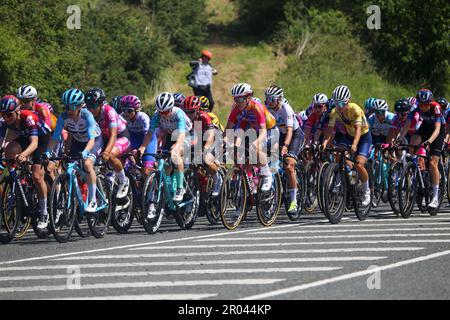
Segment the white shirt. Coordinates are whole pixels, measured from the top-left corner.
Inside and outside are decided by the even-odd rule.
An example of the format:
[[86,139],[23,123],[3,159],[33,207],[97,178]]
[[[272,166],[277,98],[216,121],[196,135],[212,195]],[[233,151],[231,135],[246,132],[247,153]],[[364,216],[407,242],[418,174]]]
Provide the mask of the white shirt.
[[209,63],[205,64],[200,62],[194,71],[195,80],[197,85],[200,86],[204,86],[211,85],[212,87],[212,78],[213,74],[215,71]]

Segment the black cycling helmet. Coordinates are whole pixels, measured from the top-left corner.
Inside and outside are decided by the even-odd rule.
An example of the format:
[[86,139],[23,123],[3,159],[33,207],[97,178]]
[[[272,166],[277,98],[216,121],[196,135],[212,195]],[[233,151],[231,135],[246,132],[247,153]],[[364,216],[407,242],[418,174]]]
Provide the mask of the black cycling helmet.
[[449,103],[444,97],[440,97],[436,99],[436,102],[440,104],[442,111],[446,111],[449,107]]
[[85,102],[87,107],[101,104],[106,100],[106,96],[104,92],[101,88],[91,88],[86,92],[85,97]]
[[395,112],[409,112],[411,108],[408,99],[404,98],[399,100],[395,103],[394,108]]

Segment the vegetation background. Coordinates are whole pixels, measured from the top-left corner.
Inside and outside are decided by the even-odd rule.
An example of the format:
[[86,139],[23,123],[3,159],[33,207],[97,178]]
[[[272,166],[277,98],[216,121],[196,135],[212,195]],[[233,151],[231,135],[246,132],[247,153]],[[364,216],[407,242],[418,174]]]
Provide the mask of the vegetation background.
[[[430,87],[438,97],[450,94],[450,28],[448,22],[450,15],[450,2],[443,0],[414,1],[410,0],[380,0],[376,3],[381,7],[381,30],[368,30],[366,23],[369,15],[366,11],[372,1],[282,0],[10,0],[1,0],[2,21],[0,27],[0,95],[12,93],[21,85],[26,83],[34,85],[42,97],[59,108],[59,97],[64,90],[73,86],[84,90],[94,86],[101,86],[110,98],[116,95],[135,94],[143,100],[148,112],[152,107],[154,96],[162,90],[192,94],[185,77],[190,70],[188,61],[198,58],[201,49],[208,48],[214,55],[211,62],[220,73],[214,78],[213,93],[217,101],[217,112],[224,122],[230,107],[229,90],[235,82],[248,81],[254,88],[257,96],[262,97],[264,88],[273,82],[285,87],[286,96],[297,111],[304,109],[316,92],[330,94],[339,83],[349,85],[355,102],[362,104],[367,97],[385,97],[391,106],[399,97],[412,96],[420,87]],[[74,4],[81,6],[81,30],[69,30],[66,26],[68,6]]]

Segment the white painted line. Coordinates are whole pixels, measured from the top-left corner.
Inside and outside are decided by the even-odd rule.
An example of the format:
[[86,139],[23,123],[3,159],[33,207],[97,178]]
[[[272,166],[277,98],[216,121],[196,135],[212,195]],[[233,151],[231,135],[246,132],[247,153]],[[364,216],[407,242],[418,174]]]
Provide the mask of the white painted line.
[[[306,262],[321,262],[354,261],[372,261],[387,258],[384,256],[346,256],[342,257],[322,257],[300,258],[287,258],[265,259],[249,259],[227,260],[219,260],[211,261],[213,260],[195,261],[169,261],[147,262],[110,263],[89,264],[83,265],[76,265],[82,269],[88,268],[107,268],[130,267],[164,266],[177,266],[188,265],[192,266],[199,265],[213,265],[250,264],[277,263]],[[51,270],[66,269],[75,265],[71,264],[66,264],[64,265],[50,265],[28,266],[22,266],[8,267],[0,269],[0,272],[9,271],[41,270]]]
[[201,300],[209,298],[216,297],[218,294],[155,294],[153,295],[149,294],[144,295],[132,295],[110,296],[101,296],[89,297],[91,296],[81,297],[62,298],[52,299],[44,299],[47,300],[86,300],[90,301],[95,300]]
[[[205,245],[197,244],[195,245],[164,246],[158,247],[146,247],[134,249],[130,249],[130,251],[135,251],[139,250],[143,251],[160,250],[172,250],[201,249],[224,248],[247,248],[250,246],[247,244],[211,244]],[[307,243],[303,242],[287,242],[283,243],[252,243],[251,246],[254,247],[275,247],[296,246],[315,244],[323,244],[324,242]],[[422,247],[391,247],[387,248],[381,247],[376,247],[382,251],[387,251],[383,249],[388,249],[388,251],[409,251],[425,249]],[[325,244],[363,244],[368,242],[362,241],[363,242],[355,241],[349,242],[348,240],[343,242],[325,242]],[[411,241],[407,240],[406,242],[410,242],[417,243],[422,241],[420,240],[416,241],[415,239]],[[360,249],[361,251],[365,251],[365,249],[374,249],[369,247],[367,248],[354,248],[356,249]],[[384,241],[375,241],[373,242],[369,241],[369,243],[384,243]],[[399,242],[403,242],[403,240],[399,240]],[[394,241],[391,243],[395,243],[398,241]]]
[[81,285],[81,289],[70,289],[65,285],[58,285],[19,287],[12,287],[0,288],[0,293],[27,292],[46,291],[51,291],[94,290],[99,289],[103,290],[108,289],[144,288],[159,287],[171,287],[194,286],[212,286],[235,285],[258,285],[271,284],[286,280],[284,279],[224,279],[222,280],[210,279],[208,280],[173,281],[145,282],[134,282],[112,283],[105,283],[87,284]]
[[222,238],[212,239],[204,239],[194,240],[199,242],[206,241],[214,242],[217,241],[254,241],[277,240],[282,240],[305,239],[319,239],[342,238],[383,238],[390,237],[394,238],[399,237],[435,237],[450,236],[450,234],[439,233],[435,234],[431,233],[429,234],[389,234],[359,235],[334,235],[312,236],[300,236],[272,237],[260,237],[230,238],[226,239]]
[[331,230],[333,229],[327,230],[292,230],[288,231],[284,230],[283,231],[275,230],[260,231],[249,233],[252,235],[269,234],[275,234],[279,233],[286,234],[292,234],[315,233],[342,233],[357,232],[355,233],[364,232],[386,232],[409,231],[450,231],[450,227],[445,228],[441,228],[437,227],[436,228],[430,227],[426,227],[422,228],[390,228],[368,229],[345,229]]
[[[253,274],[260,273],[289,273],[293,272],[297,273],[302,272],[319,272],[340,270],[343,267],[298,267],[294,268],[262,268],[240,269],[226,268],[228,269],[199,269],[195,270],[191,269],[187,270],[176,270],[154,271],[132,272],[120,272],[98,273],[81,273],[80,278],[93,278],[116,277],[138,277],[155,276],[178,275],[205,274],[244,274],[249,273]],[[0,281],[18,281],[41,280],[49,280],[66,279],[73,274],[60,274],[58,275],[41,275],[0,277]]]
[[402,251],[415,251],[424,249],[422,248],[409,248],[405,247],[401,248],[392,248],[386,247],[384,248],[344,248],[322,249],[304,249],[282,250],[264,250],[242,251],[204,252],[174,253],[135,254],[128,254],[106,255],[73,257],[69,257],[54,259],[56,261],[78,261],[85,260],[118,259],[133,259],[169,257],[187,257],[210,256],[221,256],[223,255],[228,256],[233,255],[274,254],[285,254],[308,253],[337,253],[360,252],[379,252]]
[[242,298],[241,300],[257,300],[261,299],[272,298],[276,296],[308,289],[325,285],[332,283],[368,275],[383,271],[400,267],[407,265],[416,263],[444,256],[450,254],[450,250],[444,251],[428,255],[407,260],[387,265],[372,269],[355,272],[335,277],[314,282],[282,289]]
[[[355,221],[351,223],[343,223],[335,225],[329,224],[309,224],[307,225],[297,224],[293,226],[302,229],[319,229],[328,228],[331,230],[337,230],[346,228],[348,229],[350,228],[356,230],[360,228],[370,228],[384,226],[388,226],[392,227],[399,226],[403,226],[407,227],[414,226],[440,225],[450,225],[450,221],[446,221],[426,222],[430,220],[421,219],[421,221],[415,221],[407,222],[410,220],[392,220],[392,223],[386,223],[386,220],[376,221],[381,223],[364,224],[369,220],[363,222]],[[252,232],[262,232],[261,229]],[[450,220],[449,218],[444,220]]]

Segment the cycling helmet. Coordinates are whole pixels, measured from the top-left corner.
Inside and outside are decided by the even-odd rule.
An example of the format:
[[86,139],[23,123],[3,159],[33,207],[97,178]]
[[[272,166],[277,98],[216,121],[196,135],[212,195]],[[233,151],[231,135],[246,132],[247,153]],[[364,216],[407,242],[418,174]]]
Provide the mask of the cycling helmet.
[[132,95],[127,95],[129,96],[123,96],[120,101],[120,104],[121,110],[128,109],[132,109],[137,112],[141,110],[141,103],[140,99],[136,96]]
[[28,85],[24,85],[19,88],[18,87],[17,93],[16,95],[18,99],[34,99],[38,97],[37,90],[32,86]]
[[88,90],[85,95],[85,101],[87,106],[97,105],[101,104],[106,100],[106,96],[104,92],[101,88],[92,88]]
[[383,99],[376,99],[373,104],[373,110],[376,111],[388,111],[389,109],[387,102]]
[[175,102],[174,98],[172,94],[168,92],[163,92],[157,96],[155,104],[156,104],[156,108],[158,112],[164,112],[171,111],[174,106]]
[[351,93],[348,87],[344,85],[341,85],[334,89],[332,96],[332,99],[335,101],[343,101],[347,102],[349,101],[351,97]]
[[209,110],[210,106],[210,104],[209,99],[205,96],[200,96],[199,99],[201,106],[200,108],[203,110]]
[[394,108],[395,112],[402,112],[400,113],[409,112],[410,110],[410,104],[408,100],[409,99],[400,99],[395,103]]
[[266,97],[270,97],[278,99],[280,99],[284,98],[284,93],[283,89],[275,85],[272,85],[266,89],[265,92]]
[[81,90],[77,89],[70,89],[66,91],[65,91],[62,96],[61,98],[63,105],[68,106],[80,106],[85,103],[84,102],[84,94]]
[[234,97],[237,97],[251,95],[253,94],[253,91],[250,85],[246,83],[239,83],[235,85],[234,85],[231,91],[231,95]]
[[183,106],[183,110],[187,112],[190,112],[199,110],[201,106],[201,103],[198,97],[196,96],[188,96],[184,101]]
[[113,97],[109,104],[118,112],[120,112],[121,106],[121,98],[122,100],[123,96],[116,96],[114,97]]
[[201,53],[202,56],[205,56],[209,58],[210,59],[212,59],[212,55],[213,56],[211,52],[207,50],[203,50]]
[[446,111],[449,107],[449,102],[443,97],[438,97],[440,98],[436,99],[436,102],[440,104],[442,111]]
[[300,119],[303,121],[307,121],[308,119],[308,115],[307,117],[306,111],[302,111],[299,113]]
[[423,103],[424,104],[429,103],[433,101],[433,93],[428,89],[421,89],[417,94],[417,99],[419,103]]
[[0,112],[3,113],[11,113],[19,109],[19,101],[15,96],[11,95],[7,95],[3,97],[2,98],[0,102]]
[[371,111],[373,107],[374,101],[375,103],[376,98],[369,98],[365,101],[364,106],[365,110],[367,111]]
[[411,107],[413,107],[417,105],[417,99],[414,97],[411,97],[407,98],[407,99]]
[[328,102],[328,98],[325,94],[321,93],[317,93],[319,94],[314,95],[312,103],[315,104],[326,104]]
[[186,97],[185,96],[183,93],[174,93],[173,96],[175,100],[175,106],[180,107],[183,105],[183,102]]

